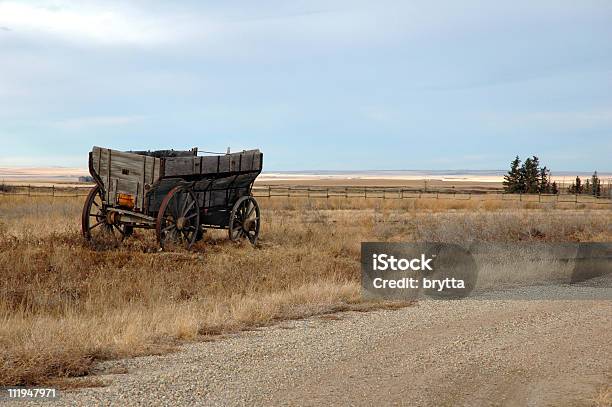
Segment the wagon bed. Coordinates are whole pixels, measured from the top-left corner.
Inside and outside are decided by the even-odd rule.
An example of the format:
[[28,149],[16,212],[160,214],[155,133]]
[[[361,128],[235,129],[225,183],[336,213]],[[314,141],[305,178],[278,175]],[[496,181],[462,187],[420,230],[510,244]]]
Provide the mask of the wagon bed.
[[170,242],[183,244],[188,247],[201,237],[206,228],[228,228],[231,240],[246,238],[255,243],[259,233],[259,207],[251,192],[254,181],[261,172],[263,163],[263,155],[258,149],[226,154],[200,156],[196,148],[185,151],[166,150],[152,151],[119,151],[95,146],[89,154],[89,171],[96,183],[86,201],[83,211],[82,227],[84,237],[90,241],[94,241],[94,232],[105,240],[112,235],[121,239],[132,234],[135,228],[155,229],[162,249]]

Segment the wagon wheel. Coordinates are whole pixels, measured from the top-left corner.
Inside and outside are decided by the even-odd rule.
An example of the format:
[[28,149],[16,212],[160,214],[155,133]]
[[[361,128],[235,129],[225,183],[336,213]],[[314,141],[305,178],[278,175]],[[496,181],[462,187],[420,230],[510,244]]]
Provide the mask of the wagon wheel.
[[82,233],[85,239],[90,242],[94,248],[113,247],[130,234],[127,226],[121,224],[115,221],[114,215],[108,211],[103,202],[101,190],[99,186],[95,186],[89,193],[84,204],[82,215]]
[[171,249],[174,245],[179,245],[188,249],[193,245],[196,240],[200,226],[200,209],[195,195],[192,190],[182,186],[177,186],[170,191],[165,197],[158,212],[156,227],[156,233],[159,244],[162,249]]
[[229,238],[233,241],[237,241],[245,236],[253,244],[257,243],[260,227],[260,210],[256,200],[251,196],[246,196],[239,199],[235,204],[230,214],[229,227]]

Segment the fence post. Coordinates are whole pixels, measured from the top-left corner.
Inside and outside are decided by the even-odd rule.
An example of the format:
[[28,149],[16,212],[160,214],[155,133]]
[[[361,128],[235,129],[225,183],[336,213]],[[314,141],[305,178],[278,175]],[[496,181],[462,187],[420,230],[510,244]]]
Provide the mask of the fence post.
[[268,185],[268,198],[271,198],[271,185]]
[[52,186],[52,197],[55,197],[55,187],[53,183]]
[[28,197],[32,196],[31,195],[31,187],[29,183],[28,185]]

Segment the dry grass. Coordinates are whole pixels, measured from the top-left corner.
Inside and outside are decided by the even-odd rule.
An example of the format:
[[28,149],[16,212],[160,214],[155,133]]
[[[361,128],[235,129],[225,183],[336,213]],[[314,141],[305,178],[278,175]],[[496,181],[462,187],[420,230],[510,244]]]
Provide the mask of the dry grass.
[[519,195],[510,195],[502,199],[503,194],[495,195],[472,195],[459,193],[455,195],[445,194],[440,194],[439,198],[431,197],[419,197],[418,193],[410,195],[406,194],[404,199],[390,198],[373,198],[333,196],[329,198],[285,197],[257,197],[259,201],[266,202],[266,207],[270,209],[300,210],[309,209],[363,209],[417,211],[443,212],[457,210],[482,211],[519,210],[523,209],[536,210],[586,210],[609,211],[612,207],[611,200],[598,199],[588,196],[580,196],[580,202],[576,203],[572,201],[573,196],[562,196],[560,201],[556,201],[556,197],[552,196],[524,195],[519,199]]
[[360,242],[376,240],[401,241],[431,240],[442,241],[488,240],[497,241],[581,241],[588,240],[611,241],[611,211],[573,211],[514,208],[466,207],[462,203],[429,203],[414,201],[331,199],[327,200],[261,199],[263,225],[260,245],[232,244],[221,231],[212,232],[190,252],[157,253],[153,233],[140,231],[117,249],[95,252],[84,244],[80,236],[79,225],[82,198],[36,198],[0,195],[0,385],[22,385],[43,383],[66,377],[87,375],[98,360],[164,352],[184,340],[196,340],[211,335],[269,324],[275,321],[352,309],[361,310],[394,304],[364,303],[360,297],[359,271]]
[[600,386],[596,395],[594,398],[590,400],[592,402],[592,406],[597,407],[612,407],[612,385],[606,384],[601,386]]

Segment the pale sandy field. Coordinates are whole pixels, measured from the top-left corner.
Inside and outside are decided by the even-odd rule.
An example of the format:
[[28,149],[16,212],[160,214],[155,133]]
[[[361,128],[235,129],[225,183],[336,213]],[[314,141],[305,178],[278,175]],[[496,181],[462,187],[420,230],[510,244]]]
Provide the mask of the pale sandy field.
[[[502,189],[503,172],[499,171],[484,172],[476,171],[431,171],[375,171],[353,172],[334,172],[330,171],[312,172],[263,172],[255,182],[259,185],[325,186],[361,186],[400,187],[426,189],[443,189],[454,188],[458,190],[473,189],[486,191],[491,190],[498,190]],[[0,184],[15,185],[47,186],[52,185],[75,186],[79,185],[78,178],[89,175],[87,168],[50,167],[46,168],[30,168],[0,167]],[[564,175],[552,176],[552,180],[557,182],[562,190],[569,186],[577,174],[565,173]],[[605,185],[612,183],[612,174],[600,173],[600,177]],[[581,173],[580,177],[584,180],[590,175]]]

